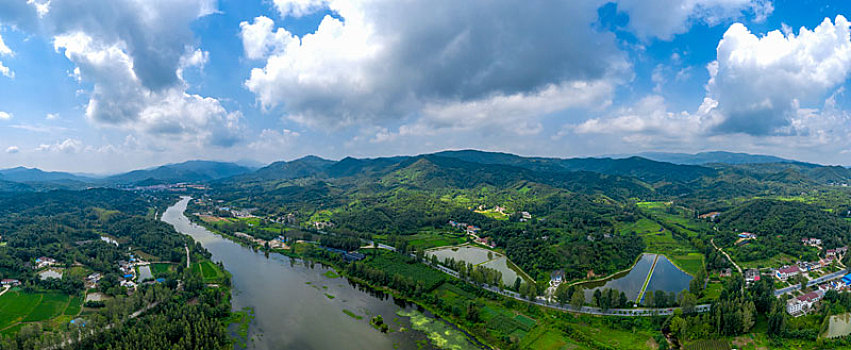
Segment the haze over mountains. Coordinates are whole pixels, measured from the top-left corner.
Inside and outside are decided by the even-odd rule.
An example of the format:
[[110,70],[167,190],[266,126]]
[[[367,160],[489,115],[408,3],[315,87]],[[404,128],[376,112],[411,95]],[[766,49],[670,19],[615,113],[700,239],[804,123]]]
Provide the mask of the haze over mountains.
[[280,181],[306,177],[333,178],[356,176],[380,175],[415,165],[419,161],[427,161],[431,166],[459,171],[477,171],[468,166],[482,167],[524,172],[525,176],[561,176],[583,172],[632,178],[648,183],[670,182],[683,183],[730,174],[783,182],[810,181],[820,183],[834,183],[851,182],[851,170],[843,167],[812,164],[772,156],[725,152],[705,152],[694,154],[653,152],[630,156],[613,156],[609,158],[569,158],[525,157],[507,153],[466,150],[459,150],[420,155],[361,159],[348,157],[338,161],[309,156],[291,161],[279,161],[260,168],[225,162],[196,160],[144,169],[103,177],[96,177],[60,172],[51,172],[21,167],[0,170],[0,190],[40,190],[58,188],[129,185],[144,185],[181,182],[240,181]]

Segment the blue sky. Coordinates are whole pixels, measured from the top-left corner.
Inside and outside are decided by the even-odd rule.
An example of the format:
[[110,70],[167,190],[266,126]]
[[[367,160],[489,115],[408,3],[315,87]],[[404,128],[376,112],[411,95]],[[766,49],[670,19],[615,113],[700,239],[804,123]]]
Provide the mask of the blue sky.
[[851,68],[850,3],[833,1],[745,0],[588,0],[575,2],[488,0],[455,1],[229,0],[0,0],[0,167],[24,166],[80,172],[106,173],[192,159],[276,161],[313,154],[329,158],[385,156],[470,148],[534,155],[566,157],[658,151],[687,152],[722,150],[770,154],[820,163],[851,165],[851,116],[847,91]]

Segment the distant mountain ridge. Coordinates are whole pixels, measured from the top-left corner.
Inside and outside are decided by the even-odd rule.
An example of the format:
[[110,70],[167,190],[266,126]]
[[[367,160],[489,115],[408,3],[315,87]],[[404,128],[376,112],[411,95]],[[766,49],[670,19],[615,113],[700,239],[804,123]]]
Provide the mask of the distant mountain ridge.
[[47,182],[67,180],[74,181],[90,181],[91,178],[76,175],[64,172],[52,172],[44,171],[36,168],[16,167],[14,168],[0,169],[0,179],[12,182]]
[[424,158],[442,164],[450,164],[439,160],[442,158],[459,160],[473,164],[508,166],[538,172],[561,174],[583,171],[609,175],[634,177],[650,183],[662,181],[689,182],[704,176],[714,176],[717,170],[707,167],[688,165],[680,165],[655,161],[637,157],[622,159],[573,158],[569,159],[530,157],[522,157],[513,154],[472,150],[460,151],[446,151],[415,156],[404,156],[361,159],[348,157],[338,161],[332,161],[313,156],[306,157],[288,162],[276,162],[253,173],[240,176],[230,180],[239,181],[286,180],[305,177],[322,177],[335,178],[360,175],[381,174],[400,168]]
[[636,156],[657,161],[685,165],[725,164],[737,165],[740,164],[757,164],[780,163],[791,163],[810,164],[802,162],[769,155],[765,155],[720,151],[709,151],[692,154],[686,153],[658,152],[644,152],[633,155],[612,156],[615,158],[626,158],[632,156]]
[[[281,181],[303,179],[373,178],[392,182],[399,180],[388,176],[395,172],[405,173],[412,179],[427,179],[431,183],[456,183],[478,181],[470,178],[480,171],[514,177],[527,177],[537,179],[544,183],[563,183],[565,175],[601,182],[589,173],[635,179],[647,186],[668,191],[679,191],[688,188],[687,183],[720,181],[720,185],[733,187],[743,179],[772,182],[825,184],[834,183],[851,183],[851,169],[837,166],[824,166],[771,156],[717,151],[693,154],[652,152],[636,156],[615,156],[608,158],[569,158],[527,157],[506,153],[471,150],[451,150],[421,155],[368,158],[347,157],[340,160],[330,160],[311,155],[291,161],[278,161],[258,169],[226,162],[196,160],[137,170],[105,177],[90,177],[61,172],[50,172],[22,167],[0,170],[0,191],[15,190],[44,190],[129,185],[146,185],[181,182],[210,182],[223,183]],[[463,180],[445,169],[465,172]]]
[[169,164],[149,169],[137,170],[122,174],[115,175],[108,177],[104,180],[109,183],[126,184],[132,184],[144,181],[149,184],[158,182],[162,183],[179,182],[199,182],[216,180],[248,173],[253,169],[232,163],[211,161],[194,160],[176,164]]

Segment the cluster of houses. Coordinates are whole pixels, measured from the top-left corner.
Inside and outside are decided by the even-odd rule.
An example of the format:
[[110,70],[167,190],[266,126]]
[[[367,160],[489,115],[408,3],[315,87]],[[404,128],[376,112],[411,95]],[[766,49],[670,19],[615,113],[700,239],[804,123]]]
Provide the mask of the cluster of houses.
[[336,225],[332,222],[328,221],[316,221],[312,223],[315,229],[320,230],[328,228],[332,228]]
[[846,247],[841,247],[834,249],[829,249],[825,251],[825,257],[816,262],[797,261],[796,265],[789,266],[785,266],[774,271],[774,275],[778,280],[785,281],[789,278],[805,272],[816,271],[826,267],[834,263],[840,257],[846,253],[848,248]]
[[129,289],[136,289],[136,283],[134,282],[135,276],[135,270],[134,266],[135,258],[131,254],[130,261],[126,261],[122,260],[118,262],[119,268],[121,272],[123,279],[119,283],[120,285]]
[[532,217],[532,216],[529,212],[525,211],[522,211],[520,214],[521,216],[519,220],[521,222],[525,222],[531,219]]
[[481,230],[479,227],[465,223],[461,222],[457,222],[453,220],[450,220],[448,224],[454,228],[458,228],[463,230],[468,234],[476,234],[480,232]]
[[843,246],[838,248],[825,250],[825,253],[826,257],[835,257],[844,256],[845,253],[847,253],[848,248],[847,246]]

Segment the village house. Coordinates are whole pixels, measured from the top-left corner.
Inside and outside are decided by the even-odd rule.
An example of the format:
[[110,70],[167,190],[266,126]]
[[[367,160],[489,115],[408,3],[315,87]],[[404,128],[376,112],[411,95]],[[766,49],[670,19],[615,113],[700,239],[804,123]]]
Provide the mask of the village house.
[[0,280],[0,285],[5,286],[17,286],[21,284],[19,280],[15,279],[4,279]]
[[93,273],[88,276],[87,277],[85,283],[88,289],[89,288],[95,287],[102,277],[103,276],[99,273]]
[[119,282],[120,286],[125,287],[132,290],[135,290],[136,286],[136,283],[132,281],[124,280],[123,280]]
[[824,293],[822,290],[817,290],[789,300],[787,303],[787,313],[793,316],[799,316],[807,312],[823,297]]
[[480,237],[475,240],[477,243],[485,245],[491,248],[494,248],[496,245],[492,240],[490,237],[486,237],[482,238]]
[[831,256],[830,257],[826,257],[819,260],[819,264],[821,267],[825,267],[830,265],[835,261],[835,257]]
[[806,245],[807,246],[819,246],[823,243],[822,242],[820,239],[816,238],[802,238],[802,244]]
[[700,219],[709,219],[713,221],[720,216],[720,212],[711,212],[709,213],[708,213],[700,215],[699,216]]
[[738,234],[738,237],[745,239],[756,239],[757,236],[755,234],[748,232],[743,232]]
[[782,281],[786,281],[789,278],[798,275],[801,271],[798,266],[790,266],[788,267],[780,268],[775,271],[775,275],[778,279]]
[[553,272],[552,271],[551,276],[550,285],[554,287],[558,287],[564,280],[565,275],[564,270],[557,270]]
[[825,266],[820,263],[822,262],[810,262],[800,261],[796,263],[802,271],[807,271],[805,272],[813,271],[817,270]]
[[847,246],[843,246],[835,249],[835,253],[838,255],[843,255],[847,252],[848,248]]
[[719,277],[731,277],[732,275],[732,269],[730,268],[724,268],[726,269],[721,269],[719,273]]
[[745,270],[744,275],[746,282],[752,282],[759,281],[760,279],[760,273],[758,269],[751,268],[753,269],[749,269]]
[[472,225],[470,225],[466,227],[466,233],[469,234],[477,234],[480,230],[480,228],[476,226]]
[[826,257],[835,257],[836,255],[836,249],[827,249],[825,253]]
[[46,267],[55,265],[56,261],[52,258],[51,258],[44,256],[40,257],[35,260],[36,264],[36,268],[39,269]]
[[529,212],[525,211],[524,210],[521,214],[522,218],[528,220],[532,218],[532,216]]

